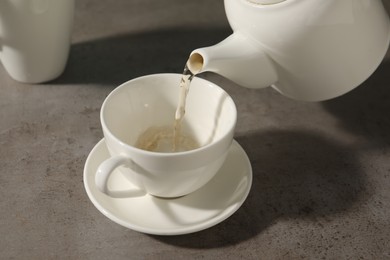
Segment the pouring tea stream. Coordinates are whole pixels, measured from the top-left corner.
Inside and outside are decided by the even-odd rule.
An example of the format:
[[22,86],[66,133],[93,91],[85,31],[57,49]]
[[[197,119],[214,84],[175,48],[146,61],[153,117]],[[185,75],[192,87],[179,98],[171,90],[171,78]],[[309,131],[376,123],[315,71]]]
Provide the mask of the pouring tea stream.
[[284,95],[295,99],[307,101],[319,101],[337,97],[350,91],[359,85],[369,77],[379,65],[386,54],[389,44],[390,28],[389,17],[380,0],[273,0],[224,0],[228,20],[233,30],[233,34],[221,42],[213,46],[196,49],[191,53],[188,63],[189,69],[196,74],[207,71],[217,73],[243,86],[251,88],[262,88],[271,86]]

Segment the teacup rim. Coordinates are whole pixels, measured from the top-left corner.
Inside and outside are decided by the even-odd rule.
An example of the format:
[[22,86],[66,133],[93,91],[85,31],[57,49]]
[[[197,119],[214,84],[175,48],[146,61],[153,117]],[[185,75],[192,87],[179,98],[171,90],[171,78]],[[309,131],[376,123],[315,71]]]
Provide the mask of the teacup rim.
[[144,155],[162,157],[168,157],[187,156],[195,154],[193,153],[198,153],[208,148],[224,141],[225,137],[231,135],[233,141],[233,136],[235,127],[237,122],[237,108],[235,103],[233,99],[223,88],[212,82],[206,79],[195,76],[194,80],[201,81],[211,85],[226,94],[226,96],[230,101],[233,108],[234,115],[232,115],[233,122],[231,124],[230,128],[223,137],[218,139],[215,141],[191,150],[186,151],[174,152],[161,152],[149,151],[138,148],[125,142],[113,134],[109,129],[105,122],[103,114],[104,108],[110,98],[127,85],[133,82],[141,80],[146,78],[172,76],[179,77],[183,74],[175,73],[155,73],[153,74],[149,74],[134,78],[124,82],[119,85],[108,94],[104,100],[100,110],[100,121],[103,129],[103,133],[109,135],[111,139],[113,139],[121,146],[138,153]]

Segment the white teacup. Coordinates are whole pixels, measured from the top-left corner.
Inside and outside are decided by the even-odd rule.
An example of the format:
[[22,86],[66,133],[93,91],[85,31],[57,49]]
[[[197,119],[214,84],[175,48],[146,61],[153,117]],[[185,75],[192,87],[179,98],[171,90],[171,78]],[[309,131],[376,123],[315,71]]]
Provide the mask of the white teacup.
[[70,44],[74,12],[74,0],[0,0],[0,59],[5,69],[12,78],[18,81],[28,83],[39,83],[51,80],[59,76],[63,72],[67,62]]
[[193,78],[187,99],[186,112],[182,125],[183,132],[191,134],[199,143],[200,147],[189,151],[164,153],[147,151],[134,147],[137,140],[144,131],[153,126],[174,125],[175,112],[179,96],[179,86],[181,75],[177,74],[155,74],[134,79],[127,82],[118,87],[109,94],[102,105],[100,117],[106,144],[111,156],[98,167],[95,181],[99,190],[110,195],[107,185],[110,174],[117,168],[129,180],[135,185],[151,195],[170,198],[182,196],[190,193],[205,185],[218,171],[224,162],[228,151],[232,143],[237,115],[236,107],[231,97],[222,89],[209,81],[199,78]]

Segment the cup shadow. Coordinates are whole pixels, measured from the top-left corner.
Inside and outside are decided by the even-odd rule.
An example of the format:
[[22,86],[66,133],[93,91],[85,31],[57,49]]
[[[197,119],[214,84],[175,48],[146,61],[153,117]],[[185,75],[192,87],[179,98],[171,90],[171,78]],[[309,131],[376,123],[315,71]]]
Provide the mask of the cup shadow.
[[244,136],[237,136],[236,140],[242,145],[250,158],[253,169],[253,182],[250,194],[244,204],[233,216],[221,223],[209,229],[196,233],[180,236],[165,237],[159,236],[150,236],[164,243],[187,248],[216,248],[236,244],[255,236],[280,219],[308,219],[314,221],[318,218],[322,218],[346,211],[353,205],[364,199],[361,195],[363,191],[367,193],[363,174],[353,150],[343,146],[323,136],[303,131],[291,131],[274,130],[264,132],[250,133]]
[[378,148],[390,146],[390,118],[388,114],[390,110],[390,73],[390,60],[383,61],[379,68],[375,72],[375,73],[360,86],[346,95],[327,101],[323,102],[324,108],[339,119],[340,125],[346,130],[362,138],[367,148],[377,149]]
[[62,75],[51,83],[56,84],[85,84],[92,83],[106,85],[117,85],[133,78],[148,74],[167,72],[181,73],[191,51],[197,48],[215,44],[228,36],[231,32],[229,28],[211,29],[177,28],[163,30],[143,32],[136,34],[115,35],[111,37],[99,39],[78,43],[72,45],[67,67]]

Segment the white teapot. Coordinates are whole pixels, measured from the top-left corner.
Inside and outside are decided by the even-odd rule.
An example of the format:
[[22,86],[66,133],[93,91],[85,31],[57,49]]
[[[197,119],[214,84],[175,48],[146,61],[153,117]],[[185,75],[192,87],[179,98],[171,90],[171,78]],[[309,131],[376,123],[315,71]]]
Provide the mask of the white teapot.
[[194,50],[191,54],[187,65],[193,73],[199,73],[205,71],[215,72],[243,86],[254,88],[266,87],[271,85],[284,95],[298,100],[315,101],[325,100],[339,96],[351,90],[359,85],[371,75],[380,64],[388,49],[390,33],[389,19],[381,0],[225,0],[225,7],[228,20],[233,30],[233,34],[223,41],[214,46]]

